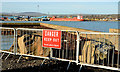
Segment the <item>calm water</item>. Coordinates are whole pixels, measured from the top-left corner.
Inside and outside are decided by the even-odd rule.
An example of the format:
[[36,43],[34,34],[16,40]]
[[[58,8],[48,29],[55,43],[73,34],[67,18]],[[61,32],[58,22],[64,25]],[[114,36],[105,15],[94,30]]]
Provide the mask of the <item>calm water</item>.
[[56,22],[58,21],[54,22],[50,21],[51,22],[43,22],[46,23],[58,25],[71,27],[84,29],[97,31],[108,32],[109,32],[110,27],[111,28],[118,29],[119,28],[118,23],[119,22],[110,22],[96,21],[86,21],[76,22],[70,21],[72,22]]
[[120,30],[119,26],[120,28],[119,22],[107,21],[106,22],[102,21],[82,21],[78,22],[74,21],[3,21],[3,23],[45,23],[58,25],[63,26],[71,27],[84,29],[98,31],[105,32],[109,32],[110,27],[111,28],[118,29],[119,28]]
[[2,35],[0,36],[1,38],[1,50],[8,50],[12,45],[14,40],[14,36],[12,35]]

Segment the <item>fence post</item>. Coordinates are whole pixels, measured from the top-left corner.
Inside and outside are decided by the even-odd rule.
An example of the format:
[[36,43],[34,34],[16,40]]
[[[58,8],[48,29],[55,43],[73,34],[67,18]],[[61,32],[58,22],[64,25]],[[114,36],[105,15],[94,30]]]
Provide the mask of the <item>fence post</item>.
[[80,35],[78,31],[76,31],[77,35],[77,43],[76,56],[76,62],[78,66],[79,54],[79,45],[80,41],[79,43],[80,39]]
[[52,58],[53,54],[52,48],[50,48],[50,58]]
[[17,29],[15,29],[16,31],[16,48],[15,46],[16,50],[16,55],[17,53]]
[[16,29],[14,27],[14,54],[16,54]]

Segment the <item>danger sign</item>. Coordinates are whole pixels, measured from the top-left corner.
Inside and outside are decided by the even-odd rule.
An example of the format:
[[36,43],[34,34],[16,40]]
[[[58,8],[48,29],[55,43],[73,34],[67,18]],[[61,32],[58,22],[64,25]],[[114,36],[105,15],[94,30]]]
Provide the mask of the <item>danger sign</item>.
[[55,30],[43,30],[42,44],[43,48],[44,47],[56,48],[61,49],[61,31]]

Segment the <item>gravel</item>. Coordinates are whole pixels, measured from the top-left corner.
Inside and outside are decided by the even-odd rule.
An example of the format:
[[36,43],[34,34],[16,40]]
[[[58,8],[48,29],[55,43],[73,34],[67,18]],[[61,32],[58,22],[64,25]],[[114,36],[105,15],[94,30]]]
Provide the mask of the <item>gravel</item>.
[[[66,70],[69,63],[69,62],[56,61],[52,60],[46,60],[42,66],[41,66],[43,59],[33,58],[29,57],[27,60],[26,57],[22,57],[18,63],[17,64],[17,59],[18,61],[19,56],[16,56],[10,55],[6,61],[5,58],[7,55],[5,54],[2,59],[2,72],[79,72],[79,70],[80,66],[76,65],[75,63],[71,63],[70,68],[69,66],[69,70]],[[95,68],[94,68],[83,66],[81,72],[116,72],[114,71],[106,70]]]

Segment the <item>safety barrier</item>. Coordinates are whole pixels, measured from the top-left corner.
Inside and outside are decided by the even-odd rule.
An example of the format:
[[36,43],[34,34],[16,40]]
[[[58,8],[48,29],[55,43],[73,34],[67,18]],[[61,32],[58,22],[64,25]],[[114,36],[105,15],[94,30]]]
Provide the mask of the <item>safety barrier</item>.
[[17,28],[16,31],[16,54],[18,54],[22,56],[28,56],[40,58],[47,59],[49,59],[50,49],[51,48],[46,48],[42,47],[42,29],[33,29],[21,28]]
[[61,33],[62,31],[62,36],[60,37],[62,37],[61,41],[62,39],[61,48],[61,49],[52,48],[51,51],[51,58],[53,59],[57,59],[63,61],[77,62],[77,57],[76,59],[77,53],[76,54],[77,50],[77,32],[75,31],[68,31],[62,30]]
[[[0,44],[1,48],[0,46],[0,52],[3,53],[0,58],[2,58],[5,53],[7,53],[8,54],[6,58],[5,57],[5,61],[9,56],[11,54],[15,54],[15,29],[14,28],[10,28],[0,27]],[[12,50],[10,49],[13,48]]]
[[[55,60],[68,61],[69,63],[67,68],[68,70],[71,62],[75,62],[77,65],[81,65],[80,70],[83,65],[86,66],[88,66],[102,68],[107,69],[120,71],[120,46],[119,48],[120,43],[119,38],[120,40],[120,34],[118,33],[107,33],[89,32],[82,32],[66,30],[61,30],[62,34],[61,35],[61,49],[52,48],[48,48],[42,47],[42,35],[43,29],[38,29],[20,28],[15,28],[17,29],[11,28],[0,28],[1,29],[1,33],[2,39],[1,44],[4,48],[0,48],[3,53],[1,57],[1,59],[4,54],[5,53],[9,53],[7,57],[6,56],[6,60],[10,53],[11,54],[20,55],[18,62],[22,56],[27,56],[40,58],[44,59],[43,63],[45,60],[46,59],[51,59]],[[10,49],[6,51],[5,48],[9,48],[9,47],[6,46],[10,46]],[[9,45],[2,45],[4,42]],[[8,37],[8,41],[4,41],[7,39]],[[10,39],[11,38],[13,39]]]
[[21,54],[23,57],[23,55],[26,56],[34,56],[34,57],[36,56],[40,58],[51,59],[53,59],[65,61],[75,62],[78,63],[75,61],[79,61],[77,60],[76,59],[76,54],[77,56],[76,52],[77,48],[76,50],[76,44],[77,46],[76,41],[77,37],[76,36],[76,31],[62,31],[62,42],[61,49],[50,48],[46,48],[42,47],[42,31],[44,30],[40,29],[33,29],[21,28],[17,28],[16,31],[17,36],[16,37],[16,54]]
[[79,63],[77,64],[83,65],[102,68],[106,69],[115,70],[116,70],[120,71],[120,46],[119,48],[120,42],[120,34],[118,33],[98,33],[90,32],[92,33],[88,32],[80,32],[80,41],[81,39],[80,44],[79,60]]

